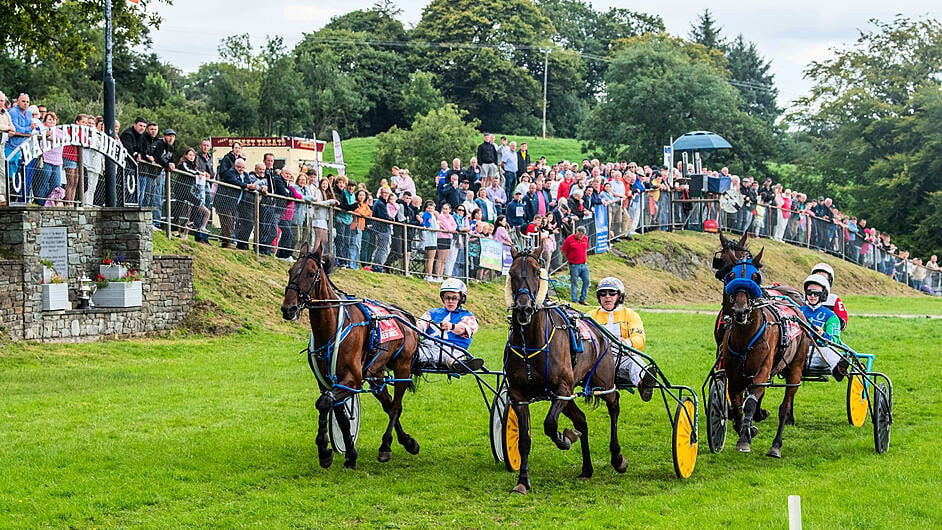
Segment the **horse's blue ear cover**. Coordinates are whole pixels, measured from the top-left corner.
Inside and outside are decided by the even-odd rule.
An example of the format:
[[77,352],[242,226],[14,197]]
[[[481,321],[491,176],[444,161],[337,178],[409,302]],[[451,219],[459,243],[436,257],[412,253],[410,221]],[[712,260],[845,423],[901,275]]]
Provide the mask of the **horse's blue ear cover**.
[[724,291],[727,295],[731,295],[739,291],[745,291],[752,298],[761,298],[763,295],[759,282],[761,282],[761,274],[757,268],[748,260],[743,260],[736,264],[725,278],[725,286]]

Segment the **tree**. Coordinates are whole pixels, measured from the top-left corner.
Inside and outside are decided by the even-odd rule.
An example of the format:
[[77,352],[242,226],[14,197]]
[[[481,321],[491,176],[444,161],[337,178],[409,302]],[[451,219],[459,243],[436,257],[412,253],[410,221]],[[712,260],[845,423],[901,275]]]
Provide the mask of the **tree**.
[[941,246],[938,225],[941,183],[939,162],[942,145],[938,125],[941,115],[940,90],[942,86],[942,22],[929,18],[914,20],[898,15],[893,21],[870,20],[875,29],[862,31],[854,44],[835,49],[832,58],[810,64],[805,73],[814,83],[809,95],[799,99],[789,117],[812,141],[815,151],[801,162],[827,176],[832,193],[840,200],[842,209],[869,217],[873,226],[891,233],[902,246],[912,245],[916,252],[937,252]]
[[675,137],[692,130],[712,130],[725,137],[733,146],[732,150],[717,157],[717,161],[737,161],[746,169],[764,164],[774,145],[767,127],[757,120],[739,110],[741,102],[735,89],[708,63],[692,61],[683,49],[666,40],[650,40],[621,51],[615,56],[606,76],[607,91],[598,106],[591,111],[581,128],[580,139],[587,141],[589,147],[608,159],[631,158],[642,160],[656,159],[671,136]]
[[719,27],[715,18],[714,18],[707,7],[698,17],[696,23],[691,23],[689,36],[691,41],[705,46],[709,48],[724,49],[726,45],[725,40],[721,35],[723,27]]
[[294,58],[286,53],[282,37],[268,38],[263,56],[266,64],[266,71],[260,85],[259,102],[259,118],[266,135],[296,135],[300,133],[305,117],[309,115],[310,102],[306,97],[306,88],[295,65]]
[[338,56],[327,50],[316,56],[304,50],[297,58],[298,69],[302,77],[304,86],[308,88],[307,95],[310,112],[304,123],[304,129],[308,135],[329,134],[329,130],[338,130],[343,137],[355,136],[368,102],[360,92],[353,78],[342,74]]
[[481,121],[485,129],[534,134],[539,126],[539,106],[534,103],[541,100],[543,48],[552,47],[548,39],[554,32],[551,22],[528,0],[432,0],[423,10],[422,18],[410,36],[413,41],[435,43],[425,48],[414,47],[412,61],[414,68],[435,73],[439,81],[439,88],[448,100],[467,110]]
[[[20,59],[29,64],[54,58],[59,64],[82,68],[96,50],[96,41],[87,38],[89,30],[104,27],[102,2],[40,0],[0,1],[0,48],[9,55]],[[158,9],[153,9],[154,5],[160,3],[170,4],[171,0],[140,0],[140,5],[134,6],[123,0],[111,0],[115,42],[122,42],[134,45],[147,41],[149,28],[159,28],[161,21]]]
[[770,72],[771,63],[762,58],[755,44],[751,42],[746,42],[741,33],[725,50],[733,85],[738,89],[744,105],[742,110],[765,121],[771,125],[782,112],[776,105],[778,90],[774,85],[773,76]]
[[418,116],[427,114],[431,110],[439,108],[445,105],[445,100],[441,93],[434,85],[434,74],[418,71],[410,75],[409,82],[401,91],[401,105],[403,115],[413,119]]
[[425,198],[435,197],[434,176],[438,171],[440,161],[457,157],[467,160],[475,153],[478,121],[466,122],[467,112],[459,109],[454,104],[448,104],[416,118],[410,129],[401,129],[395,126],[388,131],[377,136],[377,148],[376,161],[370,172],[371,180],[375,182],[389,174],[389,169],[394,165],[409,168],[411,174],[415,175],[418,194]]

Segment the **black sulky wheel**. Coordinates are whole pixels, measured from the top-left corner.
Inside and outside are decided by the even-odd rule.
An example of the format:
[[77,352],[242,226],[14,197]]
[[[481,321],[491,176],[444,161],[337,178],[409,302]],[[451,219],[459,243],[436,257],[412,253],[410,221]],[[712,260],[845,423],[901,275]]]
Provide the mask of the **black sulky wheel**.
[[707,436],[709,448],[712,453],[720,453],[724,447],[727,433],[728,403],[725,375],[718,374],[713,376],[709,385],[706,410],[707,420]]
[[890,428],[892,421],[892,396],[884,383],[880,383],[873,391],[873,404],[872,419],[874,430],[874,440],[876,453],[879,454],[885,453],[889,448],[890,442]]
[[493,456],[496,463],[503,463],[505,460],[504,445],[503,439],[504,435],[504,415],[509,403],[508,391],[506,385],[502,385],[495,396],[491,405],[490,412],[490,442]]
[[332,448],[337,452],[342,454],[346,452],[346,445],[343,438],[343,434],[336,416],[336,414],[341,413],[346,415],[350,424],[350,432],[354,445],[357,440],[360,427],[361,419],[360,398],[359,394],[353,394],[343,405],[333,408],[330,413],[330,420],[329,437]]

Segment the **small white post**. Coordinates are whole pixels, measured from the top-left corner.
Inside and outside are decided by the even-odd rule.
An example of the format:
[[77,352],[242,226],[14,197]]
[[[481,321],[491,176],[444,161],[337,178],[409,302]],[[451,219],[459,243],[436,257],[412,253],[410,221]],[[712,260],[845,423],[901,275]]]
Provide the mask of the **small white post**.
[[801,498],[797,495],[789,495],[788,500],[789,530],[802,530],[801,505]]

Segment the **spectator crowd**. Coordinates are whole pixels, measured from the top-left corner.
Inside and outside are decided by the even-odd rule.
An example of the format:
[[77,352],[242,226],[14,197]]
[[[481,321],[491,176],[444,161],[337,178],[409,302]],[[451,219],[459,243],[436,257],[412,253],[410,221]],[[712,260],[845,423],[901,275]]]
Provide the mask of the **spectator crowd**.
[[[542,246],[546,262],[556,266],[571,264],[560,250],[567,237],[584,227],[591,249],[595,235],[595,216],[604,211],[611,239],[632,238],[645,229],[669,230],[709,218],[721,218],[726,229],[807,245],[876,269],[919,290],[930,292],[939,286],[939,267],[936,255],[924,261],[896,248],[889,235],[838,209],[830,197],[811,198],[772,181],[732,175],[726,167],[714,172],[702,167],[701,174],[729,180],[729,191],[699,203],[691,198],[688,176],[694,168],[641,165],[630,161],[602,162],[596,159],[550,161],[531,152],[528,145],[487,133],[466,165],[460,157],[442,161],[438,174],[414,177],[435,179],[434,197],[419,197],[415,180],[407,168],[393,167],[375,190],[347,175],[319,175],[315,168],[276,168],[274,154],[266,153],[259,162],[249,163],[237,141],[214,167],[211,143],[207,139],[178,156],[174,147],[176,131],[139,117],[117,137],[139,167],[135,193],[140,205],[152,209],[155,227],[169,223],[176,235],[208,244],[210,223],[215,214],[222,248],[249,249],[254,240],[260,253],[289,260],[304,243],[335,255],[339,266],[377,271],[404,270],[419,260],[426,280],[438,283],[451,276],[488,280],[500,272],[480,265],[482,240],[495,240],[506,246]],[[8,157],[33,135],[53,141],[60,118],[22,93],[11,102],[0,92],[0,132],[4,137],[2,172],[22,171],[30,176],[27,187],[33,202],[41,206],[104,205],[104,157],[98,151],[71,146],[52,147],[24,167]],[[79,113],[72,123],[104,130],[103,118]],[[2,173],[0,181],[6,186],[10,176]],[[166,209],[165,196],[171,196],[171,207]]]

